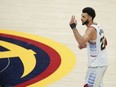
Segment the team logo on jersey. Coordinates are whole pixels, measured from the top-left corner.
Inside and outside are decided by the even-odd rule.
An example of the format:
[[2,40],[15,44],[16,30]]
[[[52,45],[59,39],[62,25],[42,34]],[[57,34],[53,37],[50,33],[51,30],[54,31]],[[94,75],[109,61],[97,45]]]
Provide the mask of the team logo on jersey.
[[[0,81],[4,84],[11,85],[15,87],[27,87],[25,86],[32,87],[44,87],[49,84],[61,78],[66,74],[74,67],[75,63],[75,56],[68,48],[63,45],[46,38],[29,34],[17,32],[16,31],[0,30],[0,71]],[[63,71],[63,68],[68,69],[65,71]],[[70,64],[70,60],[72,61]],[[68,67],[69,65],[70,67],[70,68]],[[62,52],[63,51],[65,52]]]

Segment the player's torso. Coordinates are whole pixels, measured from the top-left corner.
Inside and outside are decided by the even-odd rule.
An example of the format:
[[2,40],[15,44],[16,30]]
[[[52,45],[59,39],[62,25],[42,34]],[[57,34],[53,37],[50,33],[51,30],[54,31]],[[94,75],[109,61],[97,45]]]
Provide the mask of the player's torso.
[[96,40],[91,40],[87,43],[88,57],[88,66],[91,67],[103,66],[107,66],[107,58],[106,45],[103,43],[105,39],[104,32],[100,26],[96,24],[92,24],[94,25],[90,25],[96,29],[97,35],[95,36],[97,36]]

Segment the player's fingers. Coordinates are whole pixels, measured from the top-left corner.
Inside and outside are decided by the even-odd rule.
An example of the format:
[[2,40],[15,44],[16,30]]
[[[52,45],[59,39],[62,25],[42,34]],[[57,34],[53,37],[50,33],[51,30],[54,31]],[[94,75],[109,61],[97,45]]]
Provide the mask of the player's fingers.
[[75,20],[75,16],[72,16],[70,21],[70,25],[72,22],[73,24]]
[[72,18],[73,22],[75,20],[75,16],[73,14]]
[[77,20],[75,20],[75,24],[77,24]]
[[69,23],[70,25],[73,21],[73,16],[72,16]]

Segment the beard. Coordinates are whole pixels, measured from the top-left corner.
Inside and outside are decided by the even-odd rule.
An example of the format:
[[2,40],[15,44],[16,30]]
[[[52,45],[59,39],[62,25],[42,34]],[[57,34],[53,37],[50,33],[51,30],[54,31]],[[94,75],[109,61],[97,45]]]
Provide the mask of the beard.
[[90,23],[89,22],[87,19],[86,21],[82,23],[82,25],[86,25]]

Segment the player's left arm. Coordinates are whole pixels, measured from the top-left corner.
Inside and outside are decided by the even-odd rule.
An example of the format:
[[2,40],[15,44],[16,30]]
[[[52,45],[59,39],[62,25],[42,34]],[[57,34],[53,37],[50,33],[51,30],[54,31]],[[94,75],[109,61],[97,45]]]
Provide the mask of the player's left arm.
[[85,45],[81,46],[83,45],[78,45],[78,47],[80,50],[87,47],[86,43]]

